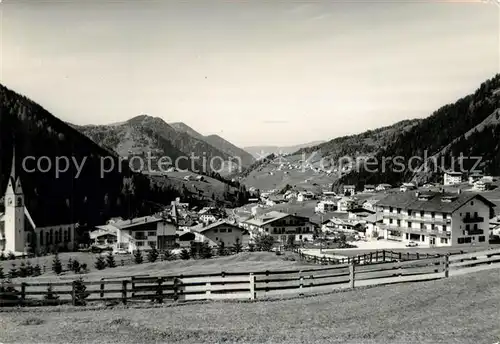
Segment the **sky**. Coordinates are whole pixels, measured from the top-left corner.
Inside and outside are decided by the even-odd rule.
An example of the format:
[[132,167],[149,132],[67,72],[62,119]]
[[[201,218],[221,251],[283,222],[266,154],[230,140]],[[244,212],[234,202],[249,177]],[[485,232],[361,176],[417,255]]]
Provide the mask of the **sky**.
[[472,92],[484,81],[499,72],[500,62],[499,22],[500,6],[478,0],[462,1],[380,1],[188,0],[149,1],[105,0],[0,0],[0,80],[2,84],[32,99],[63,120],[78,124],[104,124],[120,122],[141,114],[162,118],[168,122],[183,122],[205,135],[217,133],[238,146],[269,145],[292,145],[318,140],[327,140],[391,124],[404,119],[427,117],[440,107]]

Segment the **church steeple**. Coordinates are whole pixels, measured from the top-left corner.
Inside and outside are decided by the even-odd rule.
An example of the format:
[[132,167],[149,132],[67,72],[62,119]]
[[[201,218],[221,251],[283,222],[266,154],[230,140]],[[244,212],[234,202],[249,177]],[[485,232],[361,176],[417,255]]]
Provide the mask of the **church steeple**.
[[10,174],[6,193],[11,194],[22,195],[23,193],[20,178],[16,173],[16,160],[15,143],[13,143],[13,150],[12,157],[11,170]]

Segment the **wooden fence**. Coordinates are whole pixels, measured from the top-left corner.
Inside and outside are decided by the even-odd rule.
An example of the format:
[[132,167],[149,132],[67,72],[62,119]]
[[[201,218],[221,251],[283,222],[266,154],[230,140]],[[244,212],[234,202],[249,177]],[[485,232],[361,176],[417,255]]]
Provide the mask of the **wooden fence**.
[[[159,276],[155,277],[146,275],[115,279],[102,279],[97,281],[40,283],[24,283],[11,285],[16,291],[3,291],[0,300],[0,306],[33,305],[46,305],[67,303],[77,305],[83,298],[87,302],[110,302],[126,304],[132,302],[154,302],[229,299],[251,300],[288,295],[297,296],[367,286],[438,279],[482,270],[500,268],[500,249],[490,250],[459,255],[436,257],[415,260],[359,265],[352,259],[349,264],[337,264],[326,267],[297,270],[245,272],[195,275]],[[58,299],[47,299],[49,285]],[[82,285],[87,289],[82,291]]]
[[387,250],[374,251],[369,253],[362,254],[354,256],[340,258],[330,257],[325,253],[324,255],[313,255],[304,253],[297,249],[296,251],[303,261],[326,265],[337,264],[349,264],[353,261],[357,264],[369,264],[385,262],[404,261],[425,259],[442,257],[443,255],[414,252],[413,253],[407,252],[398,252]]

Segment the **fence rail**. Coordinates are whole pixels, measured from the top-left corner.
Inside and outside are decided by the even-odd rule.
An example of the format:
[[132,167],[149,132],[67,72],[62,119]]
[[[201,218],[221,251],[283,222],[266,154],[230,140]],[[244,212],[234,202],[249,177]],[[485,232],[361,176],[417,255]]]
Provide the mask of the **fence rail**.
[[[231,299],[252,300],[285,295],[301,295],[367,286],[438,279],[461,274],[489,269],[500,268],[500,249],[482,251],[450,256],[431,257],[415,260],[406,260],[357,265],[356,259],[351,259],[349,264],[338,264],[325,267],[312,268],[297,270],[245,272],[196,275],[156,276],[135,276],[124,279],[103,279],[95,281],[83,281],[79,285],[76,281],[10,284],[13,289],[0,292],[0,306],[33,305],[47,305],[67,303],[75,305],[83,299],[88,302],[114,302],[126,304],[130,302],[152,302]],[[52,295],[48,296],[49,285]],[[86,290],[81,289],[82,284]]]

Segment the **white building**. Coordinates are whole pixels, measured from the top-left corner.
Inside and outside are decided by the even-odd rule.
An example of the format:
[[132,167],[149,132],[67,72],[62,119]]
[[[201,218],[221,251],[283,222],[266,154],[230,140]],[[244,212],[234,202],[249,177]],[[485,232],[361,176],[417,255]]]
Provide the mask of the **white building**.
[[323,213],[335,211],[337,206],[335,202],[331,201],[320,201],[316,206],[315,208],[315,212]]
[[474,187],[473,185],[474,190],[482,192],[482,191],[486,191],[490,189],[492,184],[489,179],[482,178],[474,183]]
[[366,193],[371,193],[375,192],[376,189],[374,185],[373,185],[368,184],[364,186],[364,188],[363,192]]
[[29,253],[37,253],[50,252],[56,250],[73,250],[75,247],[75,223],[60,224],[57,218],[41,220],[32,217],[25,204],[25,197],[19,176],[16,175],[15,153],[14,151],[12,164],[4,201],[5,213],[0,215],[0,251],[7,253],[11,252],[17,255],[23,255]]
[[479,173],[474,173],[470,175],[469,176],[468,181],[470,185],[474,185],[475,183],[483,178],[483,174]]
[[444,173],[443,182],[444,185],[451,185],[460,184],[462,181],[462,173],[460,172],[448,171]]
[[488,236],[490,211],[495,205],[480,194],[470,193],[458,193],[454,194],[431,192],[422,193],[416,192],[409,192],[389,195],[377,203],[377,218],[383,221],[377,226],[381,229],[382,235],[385,239],[401,241],[406,243],[413,241],[421,245],[436,246],[456,246],[460,247],[475,246],[488,246]]
[[348,197],[344,197],[337,201],[337,210],[342,212],[346,212],[357,207],[357,202],[354,198]]
[[248,246],[249,241],[250,237],[248,231],[243,228],[236,226],[225,221],[220,221],[198,229],[198,233],[204,236],[204,241],[208,242],[210,246],[217,246],[221,243],[223,243],[225,248],[229,248],[234,247],[237,242],[238,242],[244,247]]
[[376,187],[376,191],[383,191],[391,189],[393,187],[389,184],[380,184]]
[[400,187],[400,192],[404,192],[412,190],[415,190],[416,188],[415,184],[411,183],[403,183]]

